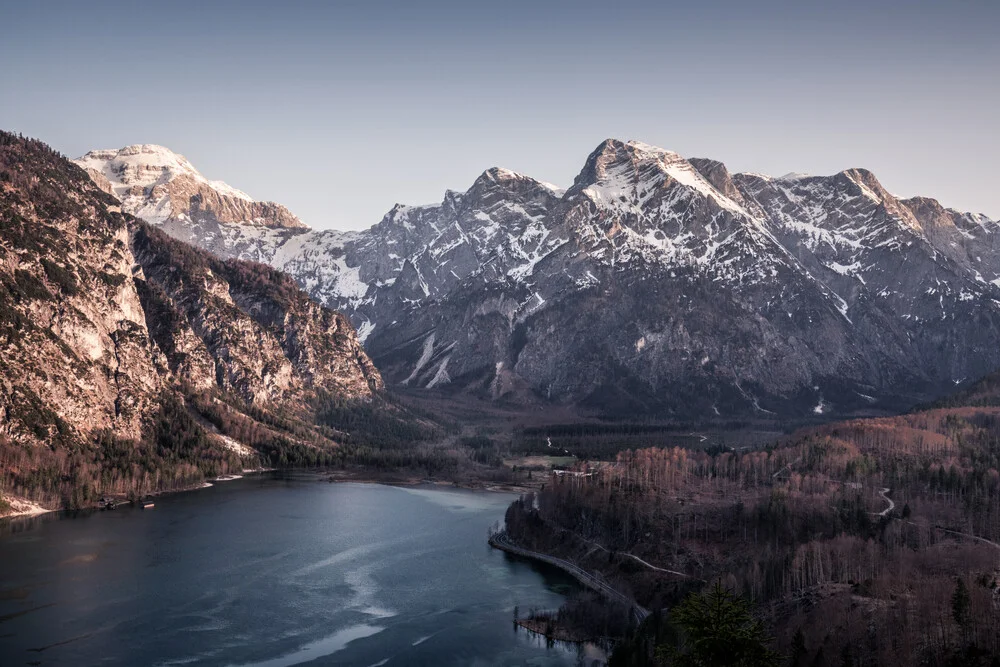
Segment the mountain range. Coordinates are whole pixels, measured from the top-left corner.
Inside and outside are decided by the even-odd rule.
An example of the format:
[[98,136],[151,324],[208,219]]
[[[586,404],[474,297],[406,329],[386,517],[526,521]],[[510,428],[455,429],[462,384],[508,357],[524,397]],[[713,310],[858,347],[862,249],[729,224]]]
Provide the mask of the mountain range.
[[1000,366],[1000,222],[946,208],[931,198],[896,198],[866,169],[850,169],[830,176],[733,174],[719,161],[682,156],[647,144],[608,139],[591,153],[572,185],[566,190],[499,167],[486,170],[465,192],[447,191],[438,205],[393,207],[380,222],[362,231],[311,230],[280,204],[258,201],[223,183],[206,179],[186,159],[160,146],[144,145],[91,152],[76,161],[128,213],[217,256],[265,263],[288,274],[319,303],[347,314],[387,384],[477,395],[511,403],[557,403],[604,415],[640,414],[694,418],[745,416],[805,417],[898,409],[937,396]]
[[[118,199],[96,188],[85,172],[38,141],[0,132],[0,462],[0,488],[45,502],[76,508],[94,503],[96,492],[154,491],[199,483],[206,477],[293,456],[313,458],[350,436],[322,423],[329,405],[373,401],[384,385],[347,318],[311,300],[290,278],[268,266],[237,260],[224,261],[178,240],[123,211]],[[237,211],[294,224],[290,214],[275,206],[263,206],[247,202]]]

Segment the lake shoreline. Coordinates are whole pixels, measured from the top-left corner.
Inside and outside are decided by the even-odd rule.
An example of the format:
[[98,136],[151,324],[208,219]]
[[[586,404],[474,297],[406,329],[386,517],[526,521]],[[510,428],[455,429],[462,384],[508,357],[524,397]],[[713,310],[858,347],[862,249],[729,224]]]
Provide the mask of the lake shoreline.
[[2,498],[11,509],[12,511],[6,514],[0,515],[0,519],[29,518],[60,510],[46,508],[36,502],[13,496],[4,495]]
[[429,478],[413,474],[409,475],[392,472],[375,472],[363,469],[353,470],[317,471],[302,469],[289,469],[298,471],[313,472],[330,483],[346,482],[365,483],[404,487],[427,485],[477,491],[484,491],[523,494],[539,487],[520,484],[507,484],[472,478],[460,481],[443,479]]
[[561,623],[558,619],[543,614],[514,621],[517,626],[551,640],[579,644],[596,641],[599,637],[592,637],[580,629]]
[[[290,468],[268,468],[244,469],[238,474],[225,475],[178,488],[155,490],[147,493],[143,496],[153,498],[167,495],[192,492],[212,487],[217,484],[272,472],[295,473],[314,478],[314,482],[374,484],[399,487],[428,486],[486,492],[523,494],[538,487],[518,484],[506,484],[477,479],[455,480],[437,479],[391,471],[375,471],[361,468],[329,470],[294,467]],[[0,521],[35,517],[50,513],[67,511],[66,507],[47,508],[36,502],[12,496],[3,496],[15,511],[0,516]],[[101,506],[97,502],[74,510],[98,510]],[[115,496],[124,503],[128,502],[125,496]]]
[[[3,498],[15,511],[0,515],[0,521],[34,517],[46,514],[68,511],[86,511],[102,509],[99,502],[70,510],[64,507],[46,508],[37,502],[4,494]],[[143,495],[143,497],[158,497],[170,494],[190,492],[212,487],[216,483],[220,483],[240,479],[247,475],[259,474],[274,471],[274,468],[260,468],[256,469],[244,469],[238,474],[229,474],[210,479],[206,479],[194,484],[176,488],[151,491]],[[109,496],[122,504],[132,504],[125,494],[114,494]]]

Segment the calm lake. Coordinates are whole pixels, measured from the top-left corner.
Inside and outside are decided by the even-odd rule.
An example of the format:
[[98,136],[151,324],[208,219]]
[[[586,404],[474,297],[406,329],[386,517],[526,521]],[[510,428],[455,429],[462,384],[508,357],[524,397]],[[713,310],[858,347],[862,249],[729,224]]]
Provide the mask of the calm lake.
[[487,547],[488,526],[501,519],[513,495],[498,493],[316,482],[316,478],[252,476],[196,491],[157,498],[154,510],[125,509],[74,516],[52,515],[0,525],[0,665],[198,665],[280,667],[303,664],[356,666],[443,665],[588,665],[595,656],[571,645],[548,647],[543,639],[512,627],[513,608],[558,608],[573,583],[558,573],[543,571]]

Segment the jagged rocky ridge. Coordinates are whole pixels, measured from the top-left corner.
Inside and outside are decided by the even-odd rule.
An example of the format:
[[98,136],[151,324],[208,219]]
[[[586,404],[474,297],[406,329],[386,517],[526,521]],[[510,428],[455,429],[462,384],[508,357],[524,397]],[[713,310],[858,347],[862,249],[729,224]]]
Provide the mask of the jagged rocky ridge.
[[[0,456],[4,456],[3,472],[17,484],[58,494],[60,477],[79,474],[79,467],[111,460],[112,452],[90,454],[71,464],[75,455],[105,446],[128,458],[128,451],[108,442],[151,442],[162,456],[184,458],[166,432],[156,441],[156,418],[185,421],[201,447],[253,457],[254,451],[222,434],[191,407],[192,398],[226,405],[211,413],[228,423],[237,419],[246,431],[281,432],[285,442],[335,444],[336,437],[303,442],[276,418],[306,420],[326,400],[370,400],[383,384],[346,317],[321,306],[298,289],[291,279],[270,267],[237,260],[224,261],[179,241],[122,211],[118,199],[98,189],[81,169],[38,142],[0,132]],[[54,480],[28,482],[45,468]],[[189,469],[177,474],[187,479],[196,473]]]
[[[887,192],[870,172],[856,168],[826,177],[731,174],[721,162],[683,157],[647,144],[606,140],[591,155],[567,191],[503,169],[489,169],[464,193],[448,191],[440,205],[395,207],[377,224],[362,232],[315,231],[306,228],[220,220],[209,232],[188,212],[148,218],[176,236],[224,256],[262,261],[289,273],[319,302],[349,313],[368,350],[390,383],[475,392],[509,400],[549,400],[607,412],[642,412],[690,416],[805,415],[900,407],[934,396],[1000,366],[1000,224],[983,216],[956,212],[925,198],[900,199]],[[99,151],[82,159],[92,172],[106,175],[114,192],[128,191],[122,206],[140,216],[162,197],[104,159]]]

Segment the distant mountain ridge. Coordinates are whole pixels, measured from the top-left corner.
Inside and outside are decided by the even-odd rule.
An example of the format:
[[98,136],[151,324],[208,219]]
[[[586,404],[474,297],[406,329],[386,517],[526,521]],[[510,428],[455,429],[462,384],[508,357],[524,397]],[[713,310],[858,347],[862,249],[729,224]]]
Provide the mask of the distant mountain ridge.
[[183,221],[197,229],[201,235],[211,234],[214,224],[241,224],[272,228],[305,228],[304,224],[284,206],[271,202],[257,202],[245,193],[221,181],[211,181],[203,177],[186,158],[161,146],[147,144],[130,146],[117,150],[94,150],[75,161],[88,172],[100,188],[122,200],[124,205],[138,216],[154,224],[163,224],[169,221]]
[[[440,205],[395,207],[377,225],[360,232],[315,231],[301,226],[238,221],[205,208],[213,224],[198,223],[190,208],[164,216],[157,184],[121,194],[123,208],[158,225],[172,235],[221,255],[264,262],[288,273],[320,303],[347,312],[388,383],[471,392],[503,400],[557,402],[608,413],[634,412],[691,417],[746,415],[804,416],[902,407],[939,395],[1000,365],[1000,224],[983,216],[946,209],[930,198],[896,199],[866,170],[852,169],[830,176],[731,174],[720,161],[684,157],[647,144],[608,139],[591,154],[571,187],[565,190],[504,169],[487,169],[466,192],[447,191]],[[103,151],[80,160],[93,175],[116,170]],[[219,193],[225,211],[238,196]]]

